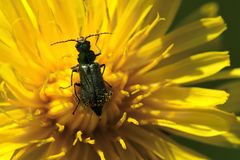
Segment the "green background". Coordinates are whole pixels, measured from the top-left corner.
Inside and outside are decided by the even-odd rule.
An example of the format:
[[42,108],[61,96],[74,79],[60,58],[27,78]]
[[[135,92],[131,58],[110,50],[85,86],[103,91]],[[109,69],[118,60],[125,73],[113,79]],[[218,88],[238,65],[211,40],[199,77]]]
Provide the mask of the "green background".
[[[202,5],[207,3],[208,2],[216,2],[218,3],[220,8],[219,13],[219,15],[223,16],[223,17],[227,24],[228,28],[228,30],[224,32],[223,37],[223,50],[228,50],[230,51],[231,61],[231,67],[240,67],[240,0],[220,0],[216,1],[202,0],[183,0],[180,8],[175,20],[175,25],[179,22],[185,17],[190,14],[195,10],[199,8]],[[221,148],[221,147],[212,146],[201,144],[197,142],[192,141],[178,137],[174,138],[179,142],[183,143],[189,147],[207,155],[212,159],[215,160],[240,160],[240,149]]]

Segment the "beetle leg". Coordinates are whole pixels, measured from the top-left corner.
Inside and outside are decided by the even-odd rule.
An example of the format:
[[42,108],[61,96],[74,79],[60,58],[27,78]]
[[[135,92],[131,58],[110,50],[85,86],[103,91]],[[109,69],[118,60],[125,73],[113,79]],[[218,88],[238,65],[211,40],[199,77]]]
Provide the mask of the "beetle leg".
[[69,86],[65,87],[59,87],[62,89],[66,89],[72,86],[72,84],[73,72],[78,72],[78,69],[79,65],[80,64],[76,65],[72,67],[71,66],[72,73],[71,71],[71,76],[70,81],[71,81]]
[[76,98],[77,96],[78,101],[81,101],[81,98],[79,97],[78,96],[76,88],[76,86],[81,87],[81,84],[79,83],[74,83],[74,91]]
[[100,53],[102,52],[95,54],[96,57],[102,54]]
[[71,66],[72,71],[73,71],[77,72],[79,67],[79,64],[76,65],[72,67]]
[[97,44],[99,39],[99,35],[98,35],[96,40],[95,45],[99,51],[98,55],[97,53],[96,56],[96,57],[100,55],[101,55],[101,49],[99,48]]
[[111,89],[112,87],[108,82],[104,80],[105,84],[106,83]]
[[[105,64],[101,64],[100,67],[101,69],[103,66],[103,70],[102,74],[103,76],[106,66]],[[104,81],[111,89],[112,87],[107,81]]]
[[72,114],[74,114],[76,111],[78,107],[81,100],[80,96],[79,98],[76,90],[76,86],[81,87],[81,84],[79,83],[74,83],[74,91],[75,95],[78,100],[77,106],[75,108]]
[[78,101],[78,103],[74,110],[72,114],[74,115],[79,105],[80,101]]
[[72,81],[73,75],[73,71],[72,69],[71,76],[70,81],[71,81],[69,86],[65,87],[59,87],[62,89],[66,89],[72,86]]
[[103,67],[102,75],[103,75],[105,70],[106,66],[105,64],[101,64],[100,67],[101,69]]

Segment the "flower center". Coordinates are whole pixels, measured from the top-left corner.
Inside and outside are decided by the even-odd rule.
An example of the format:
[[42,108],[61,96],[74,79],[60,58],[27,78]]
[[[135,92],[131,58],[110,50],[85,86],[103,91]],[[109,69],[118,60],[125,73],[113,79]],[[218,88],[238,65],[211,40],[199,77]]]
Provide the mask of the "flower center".
[[[69,129],[69,130],[80,131],[84,133],[91,133],[97,128],[103,128],[110,127],[114,125],[118,122],[122,115],[121,110],[119,107],[121,103],[123,96],[119,91],[124,87],[126,80],[125,76],[121,73],[111,74],[106,74],[105,78],[107,82],[111,85],[111,91],[113,94],[109,100],[103,104],[102,112],[101,116],[97,115],[91,107],[82,103],[83,102],[76,97],[80,95],[81,90],[81,86],[78,86],[78,88],[74,89],[74,85],[71,86],[71,71],[72,70],[68,69],[64,71],[60,71],[50,74],[48,79],[42,88],[40,92],[40,96],[42,100],[42,106],[46,111],[46,115],[47,119],[59,125]],[[75,73],[72,78],[73,83],[79,83],[80,79],[79,74]],[[76,112],[73,111],[76,109]]]

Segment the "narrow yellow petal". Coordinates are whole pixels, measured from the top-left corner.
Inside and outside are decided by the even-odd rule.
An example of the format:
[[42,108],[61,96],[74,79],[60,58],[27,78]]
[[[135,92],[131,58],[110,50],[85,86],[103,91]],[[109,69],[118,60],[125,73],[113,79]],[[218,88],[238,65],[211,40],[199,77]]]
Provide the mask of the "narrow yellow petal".
[[240,78],[240,68],[233,68],[235,69],[225,70],[224,70],[218,73],[206,78],[199,80],[193,83],[200,83],[205,82],[218,80],[231,79],[236,79]]
[[210,137],[194,136],[196,135],[188,134],[186,135],[185,133],[177,132],[173,131],[172,134],[173,133],[180,136],[185,137],[189,139],[193,139],[193,140],[217,146],[236,148],[240,146],[240,139],[239,135],[240,129],[240,120],[233,122],[231,126],[230,125],[230,129],[222,134]]
[[[196,88],[170,87],[164,87],[153,93],[149,98],[154,97],[152,98],[156,98],[157,102],[159,102],[159,108],[162,100],[162,103],[167,103],[171,104],[169,110],[171,107],[171,105],[176,106],[180,109],[183,107],[183,109],[187,109],[184,107],[207,108],[205,109],[210,108],[225,103],[228,97],[228,95],[225,91],[217,90],[210,89]],[[151,102],[149,102],[149,105],[151,105]]]
[[10,66],[5,64],[1,64],[0,67],[0,77],[5,80],[7,85],[8,85],[10,89],[15,96],[15,97],[19,99],[19,101],[27,102],[28,101],[34,100],[34,94],[30,91],[29,91],[25,88],[24,87],[17,78],[15,74],[13,72]]
[[[145,61],[146,66],[145,66],[136,73],[136,75],[140,75],[144,74],[152,69],[159,64],[160,61],[168,57],[169,55],[170,50],[173,48],[173,45],[171,45],[162,53],[161,54],[161,55],[153,59],[146,60],[145,56],[144,58],[145,60],[142,59],[143,63],[144,63]],[[134,64],[137,65],[139,67],[142,63],[139,62],[139,63]],[[128,66],[129,68],[132,66]],[[127,66],[127,63],[126,64]]]
[[[18,48],[23,53],[20,53],[26,57],[31,58],[32,58],[32,61],[36,62],[39,58],[35,47],[35,43],[37,39],[37,31],[35,27],[33,26],[37,24],[33,24],[31,21],[32,16],[28,16],[31,15],[28,13],[30,9],[24,2],[26,0],[19,0],[14,2],[12,1],[3,2],[5,6],[1,8],[2,13],[4,14],[8,21],[11,26],[12,27],[8,29],[11,33],[12,38],[18,47]],[[16,46],[14,45],[14,50]]]
[[[130,40],[133,33],[136,32],[141,29],[141,26],[143,22],[143,20],[147,15],[151,9],[153,5],[153,0],[151,0],[144,2],[140,2],[136,0],[132,0],[134,1],[129,2],[125,9],[122,15],[118,15],[121,16],[118,18],[119,22],[117,23],[120,25],[117,25],[113,32],[114,32],[109,43],[110,48],[116,52],[121,51],[125,49],[126,49],[128,41]],[[113,58],[117,61],[119,61],[119,57],[122,55],[114,53]],[[129,29],[130,27],[130,31]]]
[[[119,131],[120,135],[121,135],[140,145],[144,150],[152,152],[159,158],[164,159],[165,157],[164,158],[165,153],[163,148],[163,140],[159,137],[149,133],[148,130],[143,129],[141,126],[138,126],[130,124],[126,124],[120,128]],[[154,142],[156,143],[152,143],[152,140],[156,141]]]
[[140,77],[135,76],[135,77],[130,80],[135,82],[142,83],[150,83],[159,82],[167,79],[172,80],[173,83],[177,83],[179,84],[191,82],[200,79],[207,77],[214,74],[230,64],[228,52],[206,52],[189,57],[182,60],[173,64],[151,71]]
[[[63,1],[65,0],[56,1],[48,0],[47,2],[49,7],[52,11],[53,12],[56,23],[60,26],[63,33],[73,38],[75,38],[79,35],[80,29],[78,25],[78,24],[75,13],[76,10],[73,8],[75,8],[75,4],[71,1]],[[80,1],[77,3],[81,3]],[[80,10],[79,10],[80,12],[82,11]],[[66,17],[67,14],[67,19]]]
[[1,155],[0,154],[0,159],[3,160],[11,160],[11,158],[15,152],[14,150],[11,152],[9,152],[5,154]]
[[0,154],[0,155],[7,154],[10,152],[14,151],[23,147],[27,145],[27,143],[12,143],[8,142],[10,143],[4,142],[6,143],[0,143],[0,149],[1,147]]
[[50,156],[45,159],[47,160],[56,160],[61,158],[65,156],[66,153],[64,152],[60,152],[60,153],[53,155]]
[[[149,153],[154,153],[158,158],[155,157],[155,159],[179,160],[190,160],[194,159],[199,160],[203,160],[207,158],[200,154],[199,154],[192,150],[178,144],[174,142],[163,133],[161,131],[157,130],[156,131],[156,127],[150,126],[146,127],[146,128],[138,126],[132,125],[125,125],[123,130],[120,130],[120,133],[124,135],[129,139],[134,142],[138,144],[141,147],[139,151],[144,150]],[[150,143],[153,141],[154,139],[154,143]]]
[[[1,21],[0,28],[6,29],[6,30],[11,28],[11,26],[8,21],[8,20],[5,16],[1,10],[0,12],[0,19]],[[6,33],[5,32],[5,34],[6,34]]]
[[92,160],[99,159],[99,156],[98,155],[93,148],[94,147],[89,146],[91,145],[86,145],[85,144],[81,145],[80,151],[79,149],[76,149],[76,151],[78,154],[74,160],[78,160],[79,158],[80,156],[82,160]]
[[149,23],[149,20],[153,19],[150,17],[154,17],[156,14],[156,12],[160,14],[160,16],[167,20],[164,21],[161,21],[154,29],[151,34],[151,37],[154,38],[159,37],[165,34],[168,30],[173,21],[178,10],[180,6],[181,2],[181,0],[167,0],[169,1],[161,0],[157,0],[154,5],[153,11],[145,21],[147,21],[144,23]]
[[22,3],[24,7],[31,22],[34,28],[38,30],[38,26],[36,18],[32,10],[27,1],[28,0],[21,0]]
[[131,150],[127,148],[127,149],[122,148],[124,147],[126,145],[124,141],[124,146],[123,145],[118,143],[114,143],[115,149],[116,147],[116,152],[117,152],[120,158],[120,160],[130,160],[137,159],[136,156],[137,155],[133,152],[131,152]]
[[164,37],[163,40],[165,46],[168,46],[173,43],[175,47],[173,49],[171,53],[172,55],[181,53],[188,50],[193,49],[216,38],[222,33],[226,30],[226,25],[222,17],[218,17],[214,18],[206,18],[192,23],[179,28],[171,32]]
[[[22,2],[22,1],[18,0],[20,1],[4,1],[4,5],[1,5],[0,8],[1,12],[6,16],[9,23],[10,24],[12,25],[16,20],[20,18],[24,19],[29,20],[29,18],[26,11],[24,6]],[[23,25],[22,27],[24,27]]]
[[207,109],[201,110],[203,109],[188,109],[188,111],[184,111],[180,109],[171,111],[161,111],[157,114],[154,114],[153,111],[149,110],[143,111],[142,112],[142,113],[137,116],[135,117],[139,118],[140,124],[155,124],[164,127],[169,128],[170,133],[171,132],[178,132],[185,133],[187,137],[188,134],[203,137],[211,137],[224,134],[226,131],[227,133],[236,119],[234,115],[219,110],[213,109],[205,110]]
[[169,141],[170,142],[167,142],[171,152],[168,154],[171,154],[173,156],[173,160],[207,160],[208,158],[203,155],[200,155],[202,154],[195,152],[197,151],[191,150],[191,149],[179,144]]
[[[6,62],[6,61],[10,64],[14,65],[15,66],[22,66],[22,62],[26,61],[23,58],[23,57],[19,52],[14,41],[9,33],[8,29],[10,30],[11,26],[10,28],[8,25],[6,29],[2,28],[0,28],[0,41],[1,39],[0,48],[0,61],[2,62]],[[1,17],[0,20],[2,20]]]
[[110,139],[105,136],[107,135],[103,135],[101,134],[95,139],[98,139],[95,144],[96,144],[96,145],[92,147],[96,147],[95,149],[99,155],[100,157],[101,158],[106,159],[104,160],[113,159],[120,160],[119,157],[115,151],[115,149]]
[[[2,127],[4,125],[8,125],[9,123],[10,127],[13,122],[15,125],[20,123],[20,121],[24,119],[25,117],[26,119],[26,113],[21,109],[15,109],[7,111],[4,110],[0,108],[0,120],[1,118],[0,125]],[[2,129],[3,128],[0,128],[1,131]]]
[[[39,28],[39,30],[44,39],[46,40],[48,44],[50,44],[60,39],[61,36],[65,34],[64,33],[62,33],[61,25],[60,27],[58,23],[57,23],[51,10],[47,2],[48,1],[34,0],[36,1],[30,0],[28,0],[28,3],[32,10],[37,20]],[[71,38],[73,38],[72,36]]]

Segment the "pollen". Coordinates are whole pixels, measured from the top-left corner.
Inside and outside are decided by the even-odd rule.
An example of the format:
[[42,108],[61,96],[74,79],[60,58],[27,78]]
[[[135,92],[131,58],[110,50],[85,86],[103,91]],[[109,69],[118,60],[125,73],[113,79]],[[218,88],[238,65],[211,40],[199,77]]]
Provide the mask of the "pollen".
[[130,123],[132,123],[136,125],[139,125],[139,121],[133,118],[129,117],[128,116],[127,121]]
[[46,143],[51,143],[55,141],[54,137],[48,137],[50,138],[39,140],[34,140],[30,143],[37,143],[37,147],[41,147],[43,145],[48,144]]
[[127,117],[127,113],[125,112],[124,112],[121,117],[115,125],[114,128],[117,129],[122,126],[125,121],[126,121]]
[[130,106],[132,109],[136,109],[144,105],[143,103],[136,103],[138,104],[133,104]]
[[78,141],[82,142],[83,141],[82,136],[83,133],[80,131],[79,130],[76,134],[75,141],[74,139],[73,146],[75,146]]
[[124,141],[121,137],[118,137],[117,139],[120,144],[125,151],[127,148],[127,147]]
[[59,153],[58,154],[52,155],[48,157],[47,156],[47,160],[54,160],[64,157],[66,153],[63,151]]
[[56,123],[56,125],[58,128],[58,132],[62,133],[64,130],[65,126],[58,123]]
[[130,95],[128,91],[123,90],[119,91],[121,92],[121,94],[127,97],[130,97]]
[[100,160],[106,160],[104,154],[104,152],[98,149],[97,152],[100,158]]
[[91,144],[91,145],[95,144],[95,140],[89,137],[86,138],[82,141],[85,143]]

